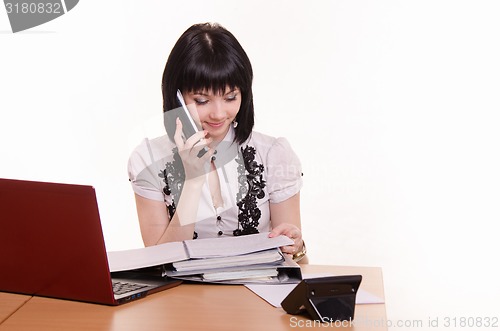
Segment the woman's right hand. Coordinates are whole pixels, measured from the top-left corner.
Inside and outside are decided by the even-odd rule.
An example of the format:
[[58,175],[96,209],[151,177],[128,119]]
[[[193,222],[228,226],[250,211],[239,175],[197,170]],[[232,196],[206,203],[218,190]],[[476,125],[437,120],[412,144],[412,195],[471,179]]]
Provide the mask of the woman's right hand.
[[[212,138],[205,138],[207,131],[200,131],[194,134],[185,141],[182,139],[182,123],[178,117],[176,120],[176,130],[174,136],[174,140],[179,152],[185,172],[186,180],[198,178],[204,178],[203,175],[209,172],[209,161],[214,153],[214,150],[208,146],[212,142]],[[209,150],[202,156],[198,158],[198,153],[205,147]]]

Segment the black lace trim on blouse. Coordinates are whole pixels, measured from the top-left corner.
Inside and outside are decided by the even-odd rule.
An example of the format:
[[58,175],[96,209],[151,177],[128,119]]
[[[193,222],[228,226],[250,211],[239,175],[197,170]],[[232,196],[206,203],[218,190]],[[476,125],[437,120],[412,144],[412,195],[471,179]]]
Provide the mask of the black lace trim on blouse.
[[262,199],[265,195],[264,189],[266,183],[263,177],[264,166],[255,161],[255,157],[256,151],[254,147],[250,146],[246,146],[245,148],[241,147],[241,152],[236,159],[238,166],[238,175],[239,191],[237,194],[237,205],[239,209],[238,220],[238,228],[232,232],[234,236],[253,234],[258,233],[258,226],[261,215],[261,211],[257,206],[257,199]]
[[166,162],[165,167],[158,175],[161,179],[162,177],[165,185],[162,192],[166,195],[172,195],[172,201],[171,205],[167,205],[167,209],[171,220],[176,210],[176,204],[179,200],[182,190],[185,178],[184,168],[177,148],[172,149],[173,158],[173,162]]
[[[238,177],[239,189],[236,199],[239,210],[238,215],[238,228],[232,232],[236,236],[259,233],[258,229],[261,212],[257,205],[257,199],[261,199],[265,197],[264,189],[267,183],[263,178],[264,166],[255,161],[256,149],[252,146],[241,147],[241,153],[238,153],[236,160],[238,164]],[[172,195],[172,203],[166,206],[171,219],[176,211],[176,204],[179,200],[185,178],[184,169],[177,148],[172,149],[173,157],[173,162],[166,162],[165,168],[157,175],[162,178],[165,185],[163,189],[164,195]],[[197,238],[198,234],[194,231],[193,239]]]

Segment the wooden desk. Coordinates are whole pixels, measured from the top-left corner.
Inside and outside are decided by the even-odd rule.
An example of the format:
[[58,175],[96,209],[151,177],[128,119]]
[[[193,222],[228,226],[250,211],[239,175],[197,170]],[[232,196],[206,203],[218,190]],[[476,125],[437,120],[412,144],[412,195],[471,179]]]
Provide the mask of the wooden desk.
[[6,320],[28,301],[31,299],[31,296],[15,294],[0,292],[0,325]]
[[[242,285],[183,284],[175,288],[151,295],[143,299],[117,307],[113,307],[54,299],[34,297],[27,303],[0,325],[0,330],[141,330],[250,330],[254,331],[299,329],[298,323],[313,322],[306,318],[286,314],[283,309],[273,307]],[[363,274],[362,288],[380,297],[384,296],[381,268],[353,267],[341,267],[302,265],[303,273]],[[350,330],[388,330],[379,323],[386,320],[385,304],[380,304],[356,305],[355,321],[359,318],[362,323],[345,329]],[[323,325],[317,325],[318,328],[325,329]]]

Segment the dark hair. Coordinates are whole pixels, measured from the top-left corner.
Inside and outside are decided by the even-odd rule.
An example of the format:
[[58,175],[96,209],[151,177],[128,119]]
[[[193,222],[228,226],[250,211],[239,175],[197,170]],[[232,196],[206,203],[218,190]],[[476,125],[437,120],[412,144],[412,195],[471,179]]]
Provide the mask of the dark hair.
[[251,133],[254,125],[254,112],[252,86],[253,73],[250,61],[245,51],[235,37],[228,30],[217,24],[206,23],[192,25],[183,33],[174,46],[170,54],[165,67],[162,80],[163,108],[164,113],[180,106],[175,98],[177,89],[190,92],[208,89],[215,94],[224,93],[227,87],[232,88],[239,88],[241,92],[241,105],[235,120],[239,123],[235,129],[235,142],[242,143],[247,140]]

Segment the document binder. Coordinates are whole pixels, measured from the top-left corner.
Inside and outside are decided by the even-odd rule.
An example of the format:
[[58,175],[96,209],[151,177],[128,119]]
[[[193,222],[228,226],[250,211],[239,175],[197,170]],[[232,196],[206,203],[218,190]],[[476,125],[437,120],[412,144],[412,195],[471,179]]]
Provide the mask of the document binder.
[[[280,251],[279,247],[293,244],[292,240],[285,236],[269,238],[269,233],[260,233],[245,236],[188,240],[180,242],[172,242],[133,250],[108,252],[110,271],[114,273],[161,266],[164,276],[186,280],[237,284],[260,283],[299,283],[302,278],[299,265],[288,256]],[[257,271],[274,269],[278,275],[272,277],[253,277]],[[216,273],[217,281],[210,277],[211,273]],[[269,273],[262,271],[262,275]]]

